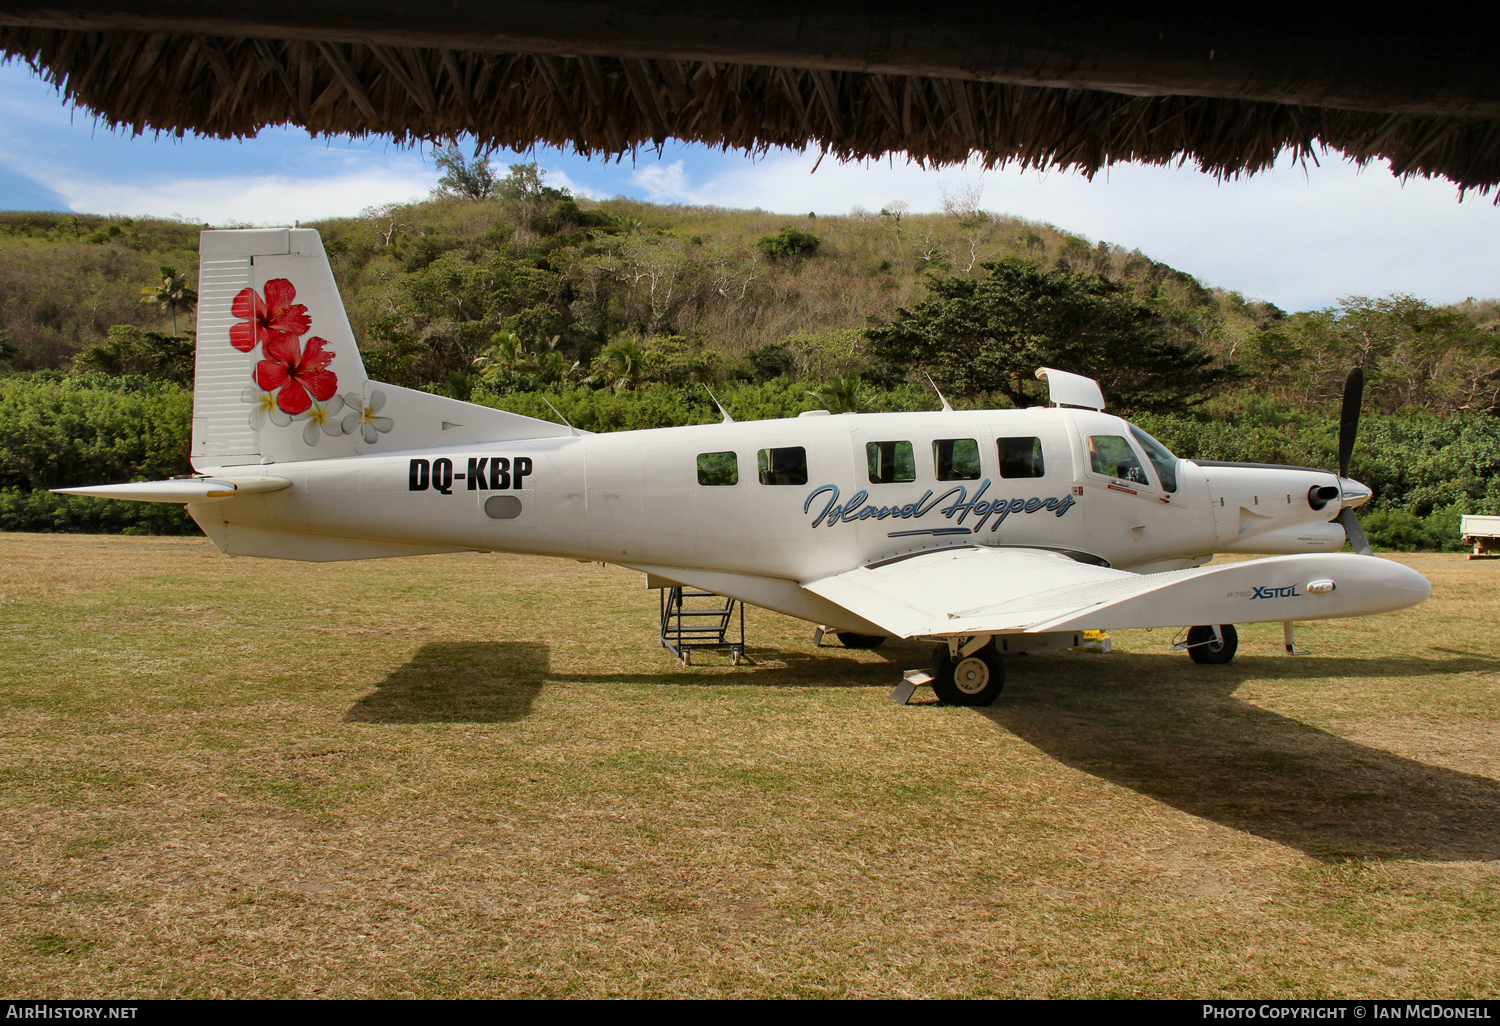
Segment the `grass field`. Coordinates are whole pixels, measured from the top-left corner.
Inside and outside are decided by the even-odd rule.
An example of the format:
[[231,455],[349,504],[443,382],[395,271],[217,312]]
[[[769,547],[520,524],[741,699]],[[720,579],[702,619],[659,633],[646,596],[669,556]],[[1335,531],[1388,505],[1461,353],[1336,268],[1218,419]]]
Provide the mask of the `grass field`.
[[1500,993],[1500,565],[1441,555],[1400,557],[1434,580],[1434,598],[1404,614],[1300,627],[1304,657],[1281,656],[1279,627],[1245,627],[1235,663],[1206,668],[1165,650],[1171,631],[1117,633],[1114,652],[1012,659],[1006,694],[986,711],[890,702],[900,669],[926,665],[926,646],[894,645],[873,653],[812,649],[809,625],[751,609],[751,666],[682,667],[655,644],[656,596],[637,573],[597,565],[499,556],[448,556],[319,566],[220,557],[205,540],[4,535],[0,537],[0,981],[9,996],[939,996],[1495,996]]

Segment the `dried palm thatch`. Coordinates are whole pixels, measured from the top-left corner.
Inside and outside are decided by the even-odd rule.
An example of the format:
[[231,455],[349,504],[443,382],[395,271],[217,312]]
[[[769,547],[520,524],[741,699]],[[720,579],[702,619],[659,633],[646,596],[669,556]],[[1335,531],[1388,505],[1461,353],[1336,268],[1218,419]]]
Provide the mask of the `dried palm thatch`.
[[537,143],[571,147],[585,155],[620,155],[673,138],[756,152],[775,146],[819,149],[844,161],[903,153],[928,166],[975,160],[990,167],[1014,162],[1029,168],[1071,168],[1090,174],[1116,161],[1187,162],[1221,177],[1266,170],[1283,150],[1305,159],[1328,145],[1361,162],[1384,157],[1396,175],[1446,176],[1464,190],[1487,192],[1500,182],[1500,122],[1486,118],[1346,109],[1211,96],[1148,95],[931,76],[713,61],[472,51],[303,39],[284,40],[0,25],[0,50],[20,58],[112,128],[227,138],[250,137],[268,125],[295,123],[314,133],[386,133],[403,144],[473,135],[482,147],[526,148]]

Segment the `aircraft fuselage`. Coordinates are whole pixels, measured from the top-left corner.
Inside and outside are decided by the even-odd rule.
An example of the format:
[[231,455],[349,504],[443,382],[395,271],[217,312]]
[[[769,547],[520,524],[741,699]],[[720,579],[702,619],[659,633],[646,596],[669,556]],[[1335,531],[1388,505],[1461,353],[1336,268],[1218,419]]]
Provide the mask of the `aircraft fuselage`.
[[500,551],[805,580],[897,553],[952,543],[1067,549],[1127,570],[1156,571],[1199,565],[1220,551],[1284,553],[1337,551],[1345,541],[1337,499],[1314,509],[1311,488],[1354,489],[1331,473],[1306,469],[1175,463],[1170,484],[1123,419],[1078,409],[1036,408],[1023,410],[818,416],[528,440],[234,468],[236,478],[259,473],[293,482],[283,491],[189,506],[198,523],[230,553],[276,556],[273,535],[309,535],[407,547],[414,551]]

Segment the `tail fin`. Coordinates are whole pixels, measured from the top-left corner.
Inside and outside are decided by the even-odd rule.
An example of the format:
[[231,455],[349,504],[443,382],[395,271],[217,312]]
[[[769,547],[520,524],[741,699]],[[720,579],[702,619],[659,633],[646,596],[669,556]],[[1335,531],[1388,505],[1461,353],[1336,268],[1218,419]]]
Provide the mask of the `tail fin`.
[[196,471],[208,473],[239,465],[314,460],[435,445],[564,435],[571,432],[559,425],[368,380],[319,233],[313,229],[206,230],[200,234],[200,271],[191,460]]
[[350,400],[362,397],[367,378],[318,232],[306,229],[211,231],[201,232],[198,325],[191,455],[195,469],[354,455],[353,437],[341,432],[346,410],[357,412]]

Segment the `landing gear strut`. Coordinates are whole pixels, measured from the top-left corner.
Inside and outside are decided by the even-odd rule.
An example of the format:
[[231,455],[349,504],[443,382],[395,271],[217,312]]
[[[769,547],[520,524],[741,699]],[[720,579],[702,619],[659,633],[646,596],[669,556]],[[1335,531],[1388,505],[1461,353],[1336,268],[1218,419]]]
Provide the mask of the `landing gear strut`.
[[938,645],[934,653],[934,678],[932,685],[938,698],[948,704],[971,706],[986,706],[992,704],[1003,689],[1006,674],[1003,660],[992,641],[966,655],[961,653],[955,659],[946,643]]

